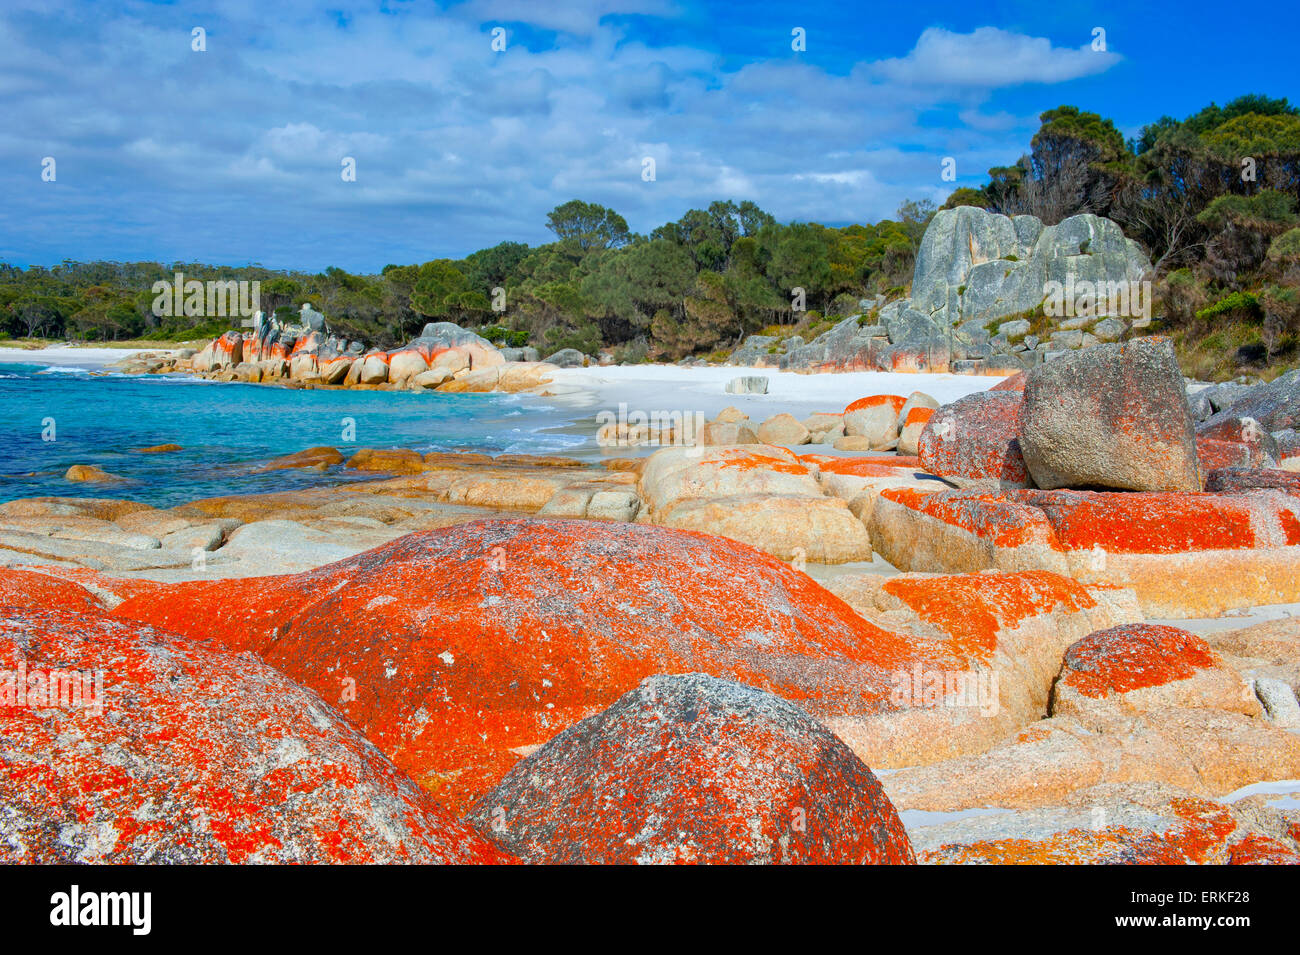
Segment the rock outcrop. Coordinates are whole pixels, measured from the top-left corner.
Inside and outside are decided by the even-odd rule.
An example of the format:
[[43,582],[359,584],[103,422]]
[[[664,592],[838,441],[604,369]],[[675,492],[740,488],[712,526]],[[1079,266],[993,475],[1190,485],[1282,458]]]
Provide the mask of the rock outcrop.
[[[1090,214],[1075,215],[1049,227],[1033,216],[1008,217],[973,207],[963,206],[938,212],[928,225],[916,258],[910,297],[888,302],[863,302],[864,314],[846,318],[808,343],[797,337],[750,336],[732,355],[729,364],[795,370],[948,371],[1007,375],[1038,365],[1055,353],[1119,340],[1131,327],[1150,319],[1150,296],[1140,283],[1152,268],[1145,254],[1113,221]],[[1035,312],[1051,297],[1065,310],[1057,318],[1061,325],[1044,338],[1030,338],[1031,322],[1018,316]],[[1076,316],[1076,304],[1085,310]]]
[[1021,449],[1020,438],[1024,401],[1020,391],[990,391],[972,394],[935,411],[923,425],[917,440],[917,452],[922,468],[959,487],[989,489],[1023,488],[1032,484]]
[[603,711],[577,723],[516,765],[466,817],[509,852],[528,862],[554,864],[905,864],[914,861],[905,830],[870,769],[839,739],[790,702],[754,688],[700,674],[650,676]]
[[0,687],[8,695],[0,709],[0,861],[11,863],[483,863],[508,861],[508,857],[442,809],[316,696],[252,656],[228,654],[206,643],[100,614],[4,607],[0,612],[0,659],[8,673],[28,673],[26,685]]
[[1019,446],[1034,484],[1042,489],[1104,487],[1141,491],[1198,491],[1201,487],[1194,430],[1182,378],[1170,340],[1150,337],[1125,344],[1102,345],[1036,368],[1027,375],[1019,427]]
[[889,674],[895,662],[917,655],[901,638],[868,623],[800,572],[744,545],[720,538],[643,526],[557,520],[480,521],[411,535],[367,553],[299,575],[177,584],[127,599],[113,613],[219,643],[234,651],[250,650],[333,703],[385,753],[448,806],[465,807],[491,788],[518,758],[579,720],[604,708],[654,673],[697,671],[759,687],[802,705],[814,718],[850,726],[889,708]]
[[911,298],[903,308],[945,328],[952,324],[962,331],[981,329],[994,320],[1032,310],[1044,302],[1049,281],[1074,288],[1088,283],[1106,289],[1109,283],[1137,283],[1151,270],[1149,260],[1113,221],[1090,214],[1075,215],[1049,227],[1033,216],[1008,217],[966,205],[938,212],[928,226],[917,254]]

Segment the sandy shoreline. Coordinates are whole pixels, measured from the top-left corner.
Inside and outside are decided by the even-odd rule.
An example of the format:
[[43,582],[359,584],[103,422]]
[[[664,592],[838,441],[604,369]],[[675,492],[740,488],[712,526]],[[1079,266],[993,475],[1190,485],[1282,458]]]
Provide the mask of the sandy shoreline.
[[[550,374],[555,384],[576,389],[574,393],[554,399],[575,409],[617,412],[619,403],[627,403],[629,411],[701,411],[711,418],[728,406],[737,407],[757,422],[785,411],[800,419],[819,411],[840,411],[854,400],[871,395],[892,394],[906,396],[922,390],[944,404],[972,393],[987,390],[1003,379],[995,377],[926,373],[854,372],[803,374],[768,369],[729,366],[689,367],[644,364],[559,370]],[[769,393],[762,395],[730,395],[724,389],[727,382],[742,376],[762,376],[769,379]]]
[[[884,394],[908,395],[921,390],[944,404],[991,387],[1003,379],[997,377],[926,373],[855,372],[804,374],[761,368],[730,366],[689,367],[659,364],[560,369],[549,374],[555,386],[546,397],[568,421],[605,410],[617,413],[619,404],[627,404],[628,410],[702,412],[711,418],[728,406],[738,407],[757,422],[785,411],[800,419],[819,411],[840,411],[849,403],[865,396]],[[43,364],[55,367],[77,367],[98,370],[150,349],[65,346],[30,349],[0,347],[0,364]],[[761,376],[769,379],[769,391],[763,395],[728,395],[724,389],[728,381],[743,376]]]
[[89,346],[71,346],[65,345],[33,349],[0,347],[0,364],[43,364],[59,367],[82,367],[98,369],[145,351],[166,351],[163,349],[116,348]]

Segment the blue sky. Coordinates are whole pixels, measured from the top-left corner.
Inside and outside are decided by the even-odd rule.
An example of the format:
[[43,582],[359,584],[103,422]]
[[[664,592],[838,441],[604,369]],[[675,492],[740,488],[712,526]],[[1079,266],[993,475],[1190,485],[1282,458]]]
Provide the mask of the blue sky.
[[[871,222],[890,216],[904,197],[942,199],[955,185],[940,179],[943,158],[954,158],[959,184],[979,184],[987,167],[1010,163],[1026,150],[1041,111],[1068,102],[1112,118],[1127,136],[1164,113],[1179,117],[1250,91],[1300,100],[1294,56],[1300,9],[1287,3],[1246,8],[1206,2],[1096,4],[1076,2],[878,3],[673,0],[397,0],[368,4],[215,0],[205,3],[5,0],[0,21],[0,260],[22,265],[77,259],[196,261],[318,270],[333,264],[354,272],[466,253],[503,240],[546,242],[545,214],[572,197],[611,205],[642,233],[716,198],[751,199],[784,221]],[[491,50],[493,27],[506,29],[506,51]],[[356,182],[341,178],[343,157],[356,159]],[[206,30],[206,51],[191,49],[195,27]],[[795,27],[806,31],[806,50],[790,49]],[[54,158],[56,181],[42,181],[44,158]],[[1105,30],[1105,51],[1092,50],[1095,28]],[[655,161],[655,180],[641,178],[647,156]]]

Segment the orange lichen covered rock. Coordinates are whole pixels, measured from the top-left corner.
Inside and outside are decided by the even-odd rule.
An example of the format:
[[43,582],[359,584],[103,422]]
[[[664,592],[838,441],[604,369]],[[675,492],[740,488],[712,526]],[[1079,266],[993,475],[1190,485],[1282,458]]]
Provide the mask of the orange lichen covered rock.
[[949,637],[954,648],[975,663],[988,664],[997,648],[999,632],[1013,629],[1035,616],[1057,613],[1071,614],[1098,607],[1096,597],[1075,580],[1045,571],[1031,571],[1015,574],[993,573],[927,577],[900,576],[888,579],[882,586],[883,591],[914,610],[921,621],[936,628]]
[[1151,687],[1189,678],[1199,670],[1216,666],[1221,662],[1205,641],[1190,632],[1172,627],[1147,624],[1133,624],[1109,629],[1089,636],[1070,647],[1067,652],[1061,682],[1084,696],[1095,698]]
[[700,674],[651,676],[604,711],[578,722],[517,765],[466,817],[511,853],[529,862],[571,864],[909,864],[915,860],[903,825],[870,769],[840,740],[792,703],[754,688]]
[[1022,371],[1004,379],[991,387],[990,390],[995,391],[1010,391],[1023,392],[1025,389],[1025,384],[1027,373]]
[[1258,715],[1261,708],[1239,674],[1226,665],[1204,640],[1184,629],[1141,623],[1114,627],[1090,635],[1070,646],[1065,654],[1063,667],[1054,691],[1052,715],[1077,717],[1086,724],[1104,719],[1112,712],[1105,704],[1122,699],[1124,713],[1155,712],[1180,707],[1202,708]]
[[1022,394],[1014,391],[989,391],[969,395],[938,410],[924,426],[917,443],[919,460],[925,470],[961,487],[985,489],[1021,488],[1032,485],[1020,448],[1019,433],[1023,402]]
[[1255,833],[1251,833],[1231,846],[1228,864],[1233,865],[1300,865],[1300,852],[1294,844],[1289,845],[1277,839]]
[[1269,489],[1284,491],[1300,498],[1300,472],[1271,468],[1226,467],[1209,472],[1206,479],[1206,491],[1219,493]]
[[[113,609],[126,598],[152,592],[165,585],[151,580],[118,578],[106,575],[98,571],[83,567],[70,565],[44,565],[14,568],[15,571],[24,570],[77,585],[89,592],[106,609]],[[55,601],[47,603],[33,603],[28,606],[42,606],[48,609],[64,609],[77,610],[77,606],[69,606]]]
[[466,825],[451,817],[322,701],[251,655],[236,655],[150,627],[97,615],[6,608],[0,612],[0,669],[27,673],[25,697],[19,698],[12,683],[0,685],[6,694],[0,717],[0,863],[182,863],[501,862],[510,860]]
[[850,456],[804,455],[799,460],[815,465],[820,473],[864,477],[893,477],[898,475],[900,471],[916,470],[915,458],[909,462],[896,456]]
[[1043,569],[1070,575],[1087,583],[1106,583],[1135,589],[1148,617],[1212,616],[1232,607],[1300,600],[1300,577],[1294,570],[1300,551],[1300,496],[1275,488],[1226,493],[1047,491],[1023,489],[998,492],[952,491],[925,494],[921,488],[895,488],[882,493],[869,517],[873,549],[899,569],[917,572],[966,572],[988,569],[1016,570]]
[[857,438],[863,447],[877,450],[891,448],[896,444],[900,429],[899,414],[909,399],[894,395],[877,395],[856,400],[845,409],[843,420],[846,440]]
[[296,576],[175,585],[121,604],[116,614],[262,653],[266,660],[332,701],[388,755],[451,806],[464,806],[488,790],[522,753],[614,701],[649,674],[700,670],[769,690],[802,706],[817,718],[854,721],[889,708],[890,672],[913,663],[919,654],[908,642],[865,621],[801,572],[746,546],[725,539],[646,526],[577,521],[489,520],[409,535],[373,551]]
[[918,853],[919,862],[937,864],[1140,864],[1152,865],[1225,864],[1229,858],[1228,839],[1239,830],[1239,824],[1226,806],[1204,799],[1185,797],[1172,800],[1167,806],[1141,812],[1124,812],[1122,821],[1108,822],[1115,814],[1098,807],[1071,827],[1032,836],[983,839],[929,848]]
[[63,580],[41,573],[4,567],[0,567],[0,607],[63,610],[85,613],[100,613],[103,609],[101,602],[88,590],[76,583]]
[[936,409],[925,407],[914,407],[909,410],[903,420],[900,432],[898,449],[901,454],[914,455],[919,451],[919,439],[926,425],[934,414]]
[[[1010,548],[1029,543],[1036,543],[1058,547],[1051,525],[1042,511],[1011,496],[975,490],[949,491],[926,493],[913,489],[902,488],[883,491],[882,498],[940,522],[963,530],[1000,548]],[[913,567],[898,563],[906,569],[937,570],[933,567]]]
[[[1155,554],[1243,548],[1287,543],[1276,502],[1246,495],[1237,496],[1183,493],[1057,492],[1024,492],[1018,499],[1041,510],[1051,525],[1062,550],[1089,550],[1099,547],[1107,552]],[[1268,527],[1271,522],[1276,531],[1270,541]]]
[[1254,444],[1244,441],[1235,441],[1217,439],[1206,437],[1197,437],[1196,442],[1197,454],[1201,472],[1205,473],[1224,468],[1246,468],[1263,467],[1270,458],[1258,443]]
[[936,409],[925,407],[916,407],[909,410],[903,422],[905,427],[909,425],[918,424],[922,425],[930,420]]
[[873,395],[857,399],[844,408],[844,415],[857,411],[870,408],[883,407],[891,408],[896,418],[907,400],[905,397],[896,395]]
[[997,493],[955,490],[925,495],[901,490],[886,492],[891,500],[919,510],[936,519],[992,540],[1003,547],[1024,542],[1023,528],[1044,521],[1050,528],[1051,547],[1061,551],[1089,550],[1100,547],[1107,552],[1152,554],[1294,545],[1294,509],[1300,509],[1300,503],[1266,495],[1239,494],[1141,493],[1026,490]]

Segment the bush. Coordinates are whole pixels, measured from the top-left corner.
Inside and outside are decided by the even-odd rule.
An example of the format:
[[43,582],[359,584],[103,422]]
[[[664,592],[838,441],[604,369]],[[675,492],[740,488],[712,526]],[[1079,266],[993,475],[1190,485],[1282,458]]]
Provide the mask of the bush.
[[636,364],[643,363],[649,360],[649,348],[647,340],[643,337],[639,337],[628,342],[614,347],[612,354],[616,362],[622,364]]
[[1300,262],[1300,226],[1289,230],[1272,241],[1267,253],[1267,257],[1270,261],[1284,263],[1295,263]]
[[529,344],[530,337],[527,331],[512,330],[499,325],[490,325],[480,329],[479,334],[487,340],[501,347],[523,347]]
[[1257,320],[1263,316],[1257,295],[1247,292],[1233,292],[1204,309],[1196,312],[1196,318],[1203,321],[1207,321],[1226,315],[1232,315],[1240,319]]

